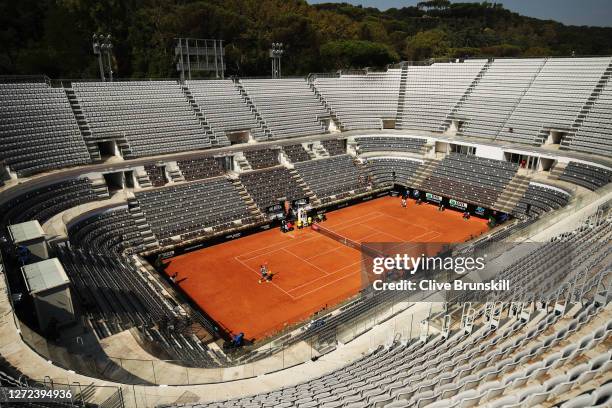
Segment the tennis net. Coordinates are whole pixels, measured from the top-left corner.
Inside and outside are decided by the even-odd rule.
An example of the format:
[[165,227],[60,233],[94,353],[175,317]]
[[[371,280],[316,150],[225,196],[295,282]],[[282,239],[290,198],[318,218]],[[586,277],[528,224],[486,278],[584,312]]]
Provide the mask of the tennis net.
[[319,224],[312,224],[311,229],[346,246],[356,249],[369,256],[370,257],[374,258],[383,256],[383,254],[368,246],[344,236],[337,233],[324,227]]

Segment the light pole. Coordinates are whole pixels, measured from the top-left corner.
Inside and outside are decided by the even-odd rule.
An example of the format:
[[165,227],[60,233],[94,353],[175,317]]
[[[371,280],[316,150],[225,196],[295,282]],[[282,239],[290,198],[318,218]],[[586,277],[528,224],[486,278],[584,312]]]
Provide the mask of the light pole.
[[106,51],[108,63],[109,75],[109,79],[111,83],[113,80],[113,73],[111,59],[112,50],[113,46],[111,40],[111,36],[109,33],[106,37],[102,46],[103,51]]
[[99,65],[101,80],[105,81],[104,71],[103,64],[101,48],[98,35],[97,34],[93,34],[92,40],[92,44],[94,55],[98,56],[98,61]]
[[272,78],[281,78],[281,58],[284,53],[283,47],[283,43],[279,43],[273,42],[270,51],[270,57],[272,61]]
[[93,52],[98,58],[101,80],[105,82],[104,67],[104,63],[103,54],[106,53],[109,72],[109,79],[112,83],[113,79],[112,62],[111,58],[113,45],[112,46],[111,38],[110,34],[105,35],[101,34],[93,34]]

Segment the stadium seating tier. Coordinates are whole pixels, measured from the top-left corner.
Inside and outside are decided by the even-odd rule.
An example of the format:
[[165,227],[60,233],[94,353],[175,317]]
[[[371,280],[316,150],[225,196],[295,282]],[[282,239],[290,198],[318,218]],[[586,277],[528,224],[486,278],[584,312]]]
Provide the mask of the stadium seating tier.
[[94,139],[99,141],[110,140],[128,144],[123,154],[131,158],[210,148],[211,142],[209,135],[197,118],[179,84],[174,81],[131,81],[127,82],[74,82],[72,86],[86,117]]
[[0,159],[22,178],[36,173],[90,163],[91,159],[66,95],[63,89],[53,88],[44,83],[0,83]]

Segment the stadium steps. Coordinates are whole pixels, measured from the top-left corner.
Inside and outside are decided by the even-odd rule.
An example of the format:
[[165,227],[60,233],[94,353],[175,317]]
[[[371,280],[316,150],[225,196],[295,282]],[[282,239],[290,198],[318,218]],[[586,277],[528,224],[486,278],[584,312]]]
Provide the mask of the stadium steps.
[[307,154],[309,155],[310,160],[316,159],[317,157],[316,153],[312,150],[307,150]]
[[326,158],[330,157],[330,154],[320,142],[318,142],[314,144],[313,148],[313,152],[315,156],[314,158]]
[[242,183],[239,178],[231,178],[230,181],[234,186],[238,192],[238,193],[247,206],[247,208],[252,215],[260,217],[265,218],[264,214],[259,208],[254,200]]
[[549,179],[554,180],[559,180],[560,176],[564,173],[566,166],[567,168],[567,163],[563,163],[557,162],[553,168],[552,168],[548,177]]
[[213,134],[209,135],[213,147],[224,147],[229,146],[232,144],[231,143],[227,137],[225,132],[213,132],[211,133]]
[[[500,121],[500,125],[496,133],[495,138],[497,138],[504,128],[506,124],[512,117],[514,113],[529,90],[535,81],[539,76],[541,71],[546,64],[549,58],[544,58],[542,63],[540,65],[527,85],[518,97],[513,107],[502,121]],[[544,139],[542,138],[541,133],[534,138],[533,144],[538,146],[544,143]]]
[[124,399],[122,389],[119,389],[107,398],[100,404],[98,406],[101,408],[119,408],[124,407]]
[[83,139],[84,140],[91,159],[94,162],[100,162],[102,161],[100,152],[91,130],[75,93],[72,88],[64,88],[64,90],[76,120]]
[[167,171],[172,181],[176,183],[177,182],[181,182],[185,181],[185,178],[183,174],[178,165],[176,162],[173,162],[167,165]]
[[593,107],[612,76],[612,61],[611,61],[597,84],[581,110],[575,119],[570,129],[560,144],[560,149],[569,149],[572,143],[573,138],[588,116],[592,108]]
[[314,78],[309,78],[309,83],[310,87],[319,101],[320,101],[330,115],[331,119],[335,124],[337,128],[341,131],[347,130],[340,120],[339,118],[331,106],[319,91],[314,84]]
[[254,170],[253,169],[251,165],[248,161],[244,154],[240,152],[235,155],[235,159],[237,163],[240,168],[241,172]]
[[307,341],[313,349],[317,351],[319,355],[323,355],[328,353],[336,349],[337,345],[336,332],[335,330],[326,330],[313,337],[310,341]]
[[[102,159],[99,148],[97,143],[101,141],[108,141],[106,140],[97,140],[94,135],[84,114],[74,90],[71,88],[63,88],[66,94],[73,112],[83,139],[93,162],[101,162]],[[122,156],[126,159],[131,159],[135,158],[131,151],[129,144],[124,135],[113,139],[120,151]]]
[[427,159],[423,165],[419,166],[414,175],[412,180],[407,180],[407,185],[412,188],[423,189],[423,184],[427,178],[431,175],[438,165],[440,161],[433,159]]
[[128,205],[128,210],[133,219],[142,238],[143,244],[147,249],[158,247],[159,243],[156,237],[146,219],[140,207],[139,201],[135,197],[131,197],[127,199]]
[[442,133],[446,132],[452,123],[453,119],[455,119],[457,114],[466,100],[474,90],[493,62],[495,60],[491,57],[484,65],[465,92],[459,100],[448,114],[438,130]]
[[529,185],[529,178],[516,174],[510,181],[493,206],[493,208],[497,209],[506,213],[512,213],[518,203],[524,195]]
[[103,177],[98,178],[94,179],[90,177],[92,191],[100,198],[102,199],[109,198],[110,196],[109,190]]
[[143,171],[142,173],[139,172],[136,174],[136,178],[140,187],[143,188],[151,188],[152,184],[150,179],[147,173]]
[[133,159],[137,157],[132,153],[132,151],[130,146],[125,136],[126,135],[122,135],[121,137],[115,140],[118,148],[120,149],[122,156],[126,159]]
[[288,166],[292,166],[292,162],[291,159],[287,153],[282,149],[280,151],[279,161],[281,164],[286,163],[290,165]]
[[168,172],[173,182],[180,182],[185,181],[185,179],[179,169],[175,169]]
[[321,202],[316,195],[310,188],[307,183],[306,183],[295,169],[289,169],[289,172],[295,180],[296,184],[305,191],[310,203],[315,206],[321,205]]
[[271,131],[268,127],[265,121],[259,112],[256,106],[251,99],[247,92],[239,81],[235,79],[234,84],[243,98],[245,103],[250,109],[254,114],[258,123],[263,130],[265,135],[266,135],[266,139],[270,139],[273,136]]
[[406,86],[408,73],[408,65],[404,63],[401,67],[400,85],[399,90],[398,106],[396,112],[395,129],[401,129],[402,120],[404,108],[406,90]]
[[231,144],[223,132],[215,132],[210,126],[206,120],[202,112],[190,91],[187,85],[181,85],[181,89],[185,97],[193,110],[195,115],[206,134],[210,139],[213,148],[216,147],[221,147],[228,146]]

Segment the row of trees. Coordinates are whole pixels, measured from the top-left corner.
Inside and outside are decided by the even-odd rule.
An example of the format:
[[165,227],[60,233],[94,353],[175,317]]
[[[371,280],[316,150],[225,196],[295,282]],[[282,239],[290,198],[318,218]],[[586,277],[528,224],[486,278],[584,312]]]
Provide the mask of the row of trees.
[[110,33],[114,38],[114,71],[121,77],[175,77],[173,42],[175,37],[216,38],[225,40],[228,75],[252,76],[269,74],[268,48],[273,40],[287,44],[283,62],[283,73],[287,75],[303,75],[307,73],[368,66],[381,66],[398,61],[443,58],[498,56],[585,55],[612,55],[612,28],[565,26],[555,22],[524,17],[505,9],[500,4],[482,3],[451,3],[446,0],[423,1],[416,6],[383,11],[340,3],[310,5],[302,0],[106,0],[22,0],[0,2],[0,74],[45,74],[57,78],[97,77],[97,67],[91,48],[91,37],[94,32]]

